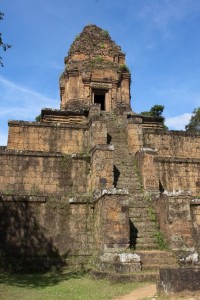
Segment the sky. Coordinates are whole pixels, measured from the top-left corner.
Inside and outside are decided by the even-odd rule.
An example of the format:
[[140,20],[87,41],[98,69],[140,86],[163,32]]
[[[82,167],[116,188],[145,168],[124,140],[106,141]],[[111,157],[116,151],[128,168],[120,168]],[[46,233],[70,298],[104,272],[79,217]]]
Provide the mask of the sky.
[[122,51],[126,53],[126,62],[131,72],[132,81],[131,86],[131,107],[137,113],[148,110],[155,104],[165,105],[164,114],[168,127],[172,130],[183,130],[188,122],[194,109],[200,105],[200,0],[56,0],[0,0],[0,11],[5,14],[3,21],[0,21],[0,30],[4,42],[10,43],[13,47],[5,52],[0,49],[0,55],[3,59],[4,67],[0,67],[0,145],[7,145],[8,120],[22,120],[33,121],[43,108],[59,108],[60,102],[58,79],[64,68],[64,58],[67,54],[70,46],[75,38],[87,24],[94,24],[109,32],[112,39],[122,47]]

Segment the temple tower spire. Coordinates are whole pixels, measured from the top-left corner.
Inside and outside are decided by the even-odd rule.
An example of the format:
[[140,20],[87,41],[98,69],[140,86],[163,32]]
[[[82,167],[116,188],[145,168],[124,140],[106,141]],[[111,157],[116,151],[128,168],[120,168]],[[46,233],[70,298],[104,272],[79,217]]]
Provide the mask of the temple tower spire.
[[103,30],[95,25],[89,25],[84,27],[84,28],[80,35],[76,37],[69,50],[68,54],[65,58],[65,69],[60,78],[60,85],[61,109],[66,109],[73,103],[78,103],[82,106],[89,106],[96,103],[101,104],[101,110],[107,111],[111,111],[121,104],[129,107],[130,103],[130,73],[125,63],[125,54],[121,51],[121,47],[119,46],[112,40],[107,31]]

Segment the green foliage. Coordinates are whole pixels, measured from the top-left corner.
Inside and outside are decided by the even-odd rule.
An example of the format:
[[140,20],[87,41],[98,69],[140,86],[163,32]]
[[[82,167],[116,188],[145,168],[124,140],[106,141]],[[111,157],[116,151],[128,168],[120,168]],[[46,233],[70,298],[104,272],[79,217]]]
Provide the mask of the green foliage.
[[165,119],[162,114],[163,114],[164,108],[166,108],[162,105],[154,105],[154,107],[153,105],[149,111],[144,111],[139,114],[146,116],[159,117],[163,117],[163,119],[162,123],[165,130],[168,130],[168,128],[165,124]]
[[162,105],[155,105],[151,107],[150,111],[146,111],[139,113],[142,115],[151,116],[155,116],[159,117],[157,116],[162,116],[162,114],[164,110],[165,107]]
[[[0,33],[0,46],[3,50],[4,51],[5,51],[10,48],[11,48],[11,45],[8,44],[3,42],[2,35],[2,33]],[[3,20],[4,14],[5,13],[0,12],[0,20]],[[2,57],[0,57],[0,65],[3,67]]]
[[95,62],[97,63],[101,63],[103,60],[102,56],[99,55],[95,57]]
[[195,108],[193,112],[193,114],[190,119],[189,123],[185,126],[186,131],[195,131],[199,132],[200,130],[200,107],[196,108]]
[[160,251],[161,250],[165,250],[167,249],[167,245],[164,239],[163,235],[159,229],[158,228],[154,235],[156,239],[159,246]]
[[63,153],[61,158],[60,165],[63,172],[64,172],[70,169],[72,165],[72,159],[71,155],[67,154],[65,154]]
[[166,250],[167,248],[167,244],[164,239],[163,235],[160,230],[159,228],[159,224],[158,224],[154,208],[153,207],[151,201],[151,197],[149,194],[146,198],[148,205],[148,212],[150,220],[154,223],[155,229],[154,237],[155,237],[160,250]]
[[35,121],[37,122],[41,122],[42,121],[42,117],[40,113],[39,115],[35,117]]
[[129,71],[129,69],[127,65],[125,64],[121,64],[123,65],[120,65],[119,69],[120,67],[120,71],[127,71],[125,72]]
[[105,48],[105,44],[103,43],[101,43],[100,46],[100,48],[103,48],[101,49]]
[[103,30],[102,33],[104,37],[109,37],[109,34],[107,30]]
[[90,65],[93,69],[94,65],[96,67],[102,63],[103,61],[103,57],[101,55],[97,55],[93,60],[91,60]]

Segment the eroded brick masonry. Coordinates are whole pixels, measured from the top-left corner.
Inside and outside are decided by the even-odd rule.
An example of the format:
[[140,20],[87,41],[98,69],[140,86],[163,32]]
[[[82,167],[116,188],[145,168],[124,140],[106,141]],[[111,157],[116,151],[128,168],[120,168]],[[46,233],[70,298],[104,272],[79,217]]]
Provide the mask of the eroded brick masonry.
[[200,233],[200,134],[164,130],[161,117],[149,117],[135,114],[130,107],[130,73],[125,63],[125,55],[110,37],[108,33],[94,25],[88,25],[74,41],[65,60],[65,67],[60,79],[60,110],[52,109],[42,109],[40,122],[10,121],[7,147],[0,147],[0,245],[1,269],[10,269],[21,271],[29,268],[33,270],[47,270],[53,266],[59,267],[75,261],[84,264],[92,260],[98,264],[102,257],[109,257],[109,254],[132,250],[136,252],[161,248],[158,232],[169,247],[177,253],[184,251],[191,253],[200,251],[199,237]]

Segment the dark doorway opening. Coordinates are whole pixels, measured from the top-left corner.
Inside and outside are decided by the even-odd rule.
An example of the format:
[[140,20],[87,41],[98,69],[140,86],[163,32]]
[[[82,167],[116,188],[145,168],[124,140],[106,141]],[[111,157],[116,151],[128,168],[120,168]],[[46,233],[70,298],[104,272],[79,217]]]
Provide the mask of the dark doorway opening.
[[94,103],[96,104],[100,104],[101,106],[101,110],[105,111],[105,92],[94,92]]

